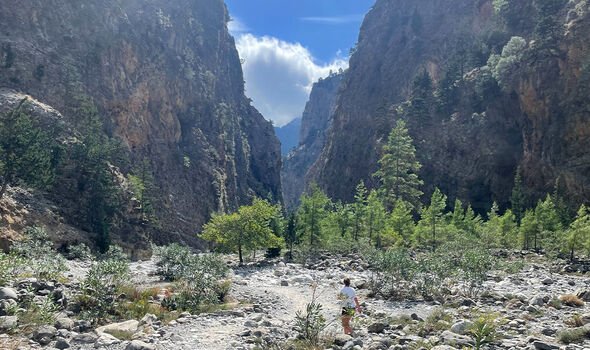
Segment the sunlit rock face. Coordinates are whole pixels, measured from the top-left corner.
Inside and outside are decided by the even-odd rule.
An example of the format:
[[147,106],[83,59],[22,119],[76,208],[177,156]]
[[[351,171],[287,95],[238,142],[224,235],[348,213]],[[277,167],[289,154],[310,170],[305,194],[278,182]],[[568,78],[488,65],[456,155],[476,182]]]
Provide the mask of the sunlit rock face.
[[147,159],[153,171],[158,189],[160,234],[153,238],[157,241],[184,241],[197,244],[195,234],[212,212],[236,209],[240,205],[249,203],[254,195],[280,202],[280,150],[271,125],[252,106],[245,96],[241,65],[233,40],[227,29],[228,13],[222,0],[93,0],[89,1],[43,0],[9,0],[0,2],[0,86],[24,92],[60,111],[72,125],[76,124],[77,112],[83,101],[92,101],[104,119],[106,132],[119,137],[131,153],[132,164]]
[[[350,60],[350,67],[343,81],[322,153],[309,172],[307,182],[316,181],[333,199],[352,200],[355,186],[362,180],[372,186],[376,185],[372,174],[377,170],[381,147],[398,118],[406,119],[423,167],[420,175],[425,181],[426,200],[436,185],[452,199],[459,198],[470,203],[481,212],[487,211],[494,200],[504,207],[508,206],[516,168],[521,165],[525,185],[532,201],[552,191],[557,179],[568,197],[578,203],[589,198],[590,168],[587,149],[590,144],[590,107],[580,99],[580,91],[588,91],[589,27],[588,4],[584,1],[566,3],[555,17],[558,22],[559,48],[552,54],[534,54],[536,17],[532,0],[516,3],[523,8],[510,24],[497,17],[492,1],[450,0],[421,1],[399,0],[379,0],[365,18],[355,51]],[[489,71],[486,66],[491,53],[499,53],[512,36],[523,36],[527,43],[526,52],[505,86],[490,89],[481,86]],[[433,89],[427,123],[410,118],[402,112],[412,98],[413,81],[422,72],[427,72],[432,80]],[[453,88],[452,101],[443,112],[437,107],[437,89],[444,85],[447,74],[453,68],[460,71]]]

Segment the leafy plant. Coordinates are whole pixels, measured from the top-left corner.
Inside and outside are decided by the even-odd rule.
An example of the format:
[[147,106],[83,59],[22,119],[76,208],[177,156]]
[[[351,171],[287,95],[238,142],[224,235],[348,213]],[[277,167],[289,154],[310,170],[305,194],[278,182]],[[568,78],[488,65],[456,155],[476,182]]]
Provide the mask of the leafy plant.
[[475,344],[475,350],[480,350],[483,345],[491,343],[495,340],[497,335],[496,316],[492,314],[484,314],[474,320],[472,326],[467,330],[474,340]]
[[322,314],[323,306],[317,300],[315,286],[314,288],[311,302],[307,304],[304,311],[300,310],[296,312],[295,323],[295,328],[300,338],[312,346],[316,346],[319,345],[321,332],[325,329],[326,325],[325,317]]

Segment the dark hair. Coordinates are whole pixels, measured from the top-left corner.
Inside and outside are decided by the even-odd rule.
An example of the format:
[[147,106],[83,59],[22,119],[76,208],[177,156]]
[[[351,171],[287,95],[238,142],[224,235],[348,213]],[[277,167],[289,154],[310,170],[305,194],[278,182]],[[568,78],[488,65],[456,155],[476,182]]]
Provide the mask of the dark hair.
[[349,287],[350,285],[350,280],[349,278],[345,278],[344,281],[343,280],[345,286]]

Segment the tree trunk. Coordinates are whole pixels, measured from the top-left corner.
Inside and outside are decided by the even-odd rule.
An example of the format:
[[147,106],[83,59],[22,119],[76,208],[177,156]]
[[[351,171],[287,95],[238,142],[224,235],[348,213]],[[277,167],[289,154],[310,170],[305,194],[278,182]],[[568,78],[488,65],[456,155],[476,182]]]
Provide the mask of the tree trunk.
[[7,189],[8,185],[8,183],[6,182],[2,182],[2,184],[0,188],[0,199],[2,199]]
[[238,247],[239,259],[239,263],[240,265],[243,264],[242,248],[241,243]]

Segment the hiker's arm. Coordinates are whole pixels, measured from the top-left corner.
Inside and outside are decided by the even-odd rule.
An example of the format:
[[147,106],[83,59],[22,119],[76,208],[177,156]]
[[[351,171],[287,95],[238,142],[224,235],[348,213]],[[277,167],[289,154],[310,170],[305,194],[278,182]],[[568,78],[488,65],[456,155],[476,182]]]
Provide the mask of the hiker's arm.
[[356,307],[356,311],[360,313],[361,311],[361,307],[358,299],[355,295],[354,300]]

